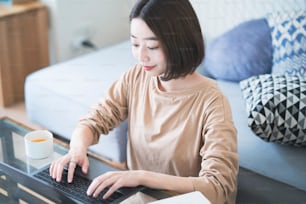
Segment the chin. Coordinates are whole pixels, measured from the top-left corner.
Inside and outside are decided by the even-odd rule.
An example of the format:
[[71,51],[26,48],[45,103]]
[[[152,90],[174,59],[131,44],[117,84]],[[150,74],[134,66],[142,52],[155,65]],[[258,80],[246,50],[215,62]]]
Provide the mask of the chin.
[[159,76],[160,74],[160,73],[153,69],[151,70],[144,70],[148,75],[153,76]]
[[151,77],[154,77],[159,76],[159,75],[155,73],[150,71],[146,71],[146,74]]

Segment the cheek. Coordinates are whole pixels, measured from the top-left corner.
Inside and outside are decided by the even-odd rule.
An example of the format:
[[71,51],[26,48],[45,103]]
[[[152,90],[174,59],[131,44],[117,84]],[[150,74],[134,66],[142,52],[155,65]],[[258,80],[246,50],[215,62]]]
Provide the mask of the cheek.
[[165,55],[162,53],[158,53],[160,54],[156,55],[156,59],[160,62],[162,63],[166,63]]
[[136,49],[132,47],[131,49],[133,57],[137,60],[138,59],[138,55]]

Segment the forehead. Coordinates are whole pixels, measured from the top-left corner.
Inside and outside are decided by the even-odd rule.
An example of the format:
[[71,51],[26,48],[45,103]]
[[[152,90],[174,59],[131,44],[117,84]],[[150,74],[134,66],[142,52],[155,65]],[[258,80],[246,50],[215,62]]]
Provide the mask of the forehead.
[[133,19],[132,19],[130,27],[131,37],[136,39],[151,40],[157,40],[157,38],[156,36],[148,26],[146,23],[146,22],[139,18],[135,18]]

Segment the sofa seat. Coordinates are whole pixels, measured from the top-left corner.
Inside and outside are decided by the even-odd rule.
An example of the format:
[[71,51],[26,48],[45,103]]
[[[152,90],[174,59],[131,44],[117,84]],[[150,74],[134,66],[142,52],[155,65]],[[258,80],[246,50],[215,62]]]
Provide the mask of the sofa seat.
[[[26,78],[25,87],[25,103],[28,116],[31,121],[40,125],[69,140],[73,130],[80,118],[85,115],[93,104],[97,102],[110,85],[126,70],[132,66],[135,62],[130,50],[131,48],[129,41],[125,41],[114,46],[105,48],[95,52],[42,69],[31,74]],[[90,150],[110,160],[122,162],[126,160],[126,146],[127,122],[123,122],[120,126],[112,131],[106,136],[101,137],[98,144],[90,147]]]

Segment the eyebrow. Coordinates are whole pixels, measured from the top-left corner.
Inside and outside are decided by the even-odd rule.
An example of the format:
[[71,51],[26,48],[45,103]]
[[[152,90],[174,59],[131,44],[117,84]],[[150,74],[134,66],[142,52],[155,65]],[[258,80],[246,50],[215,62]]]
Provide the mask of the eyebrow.
[[[157,41],[159,40],[155,37],[147,37],[143,39],[146,40],[153,40]],[[130,36],[133,38],[137,38],[137,37],[131,34]]]

